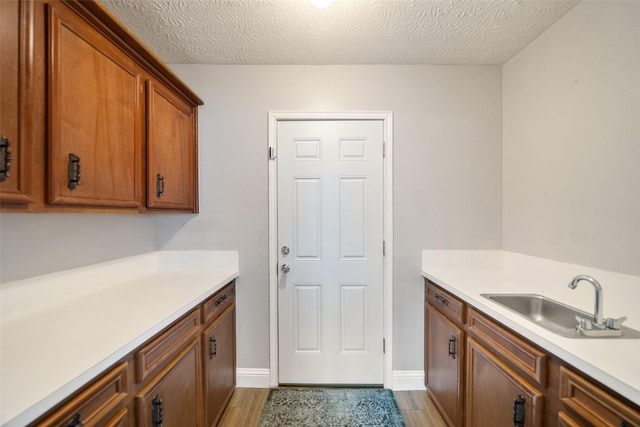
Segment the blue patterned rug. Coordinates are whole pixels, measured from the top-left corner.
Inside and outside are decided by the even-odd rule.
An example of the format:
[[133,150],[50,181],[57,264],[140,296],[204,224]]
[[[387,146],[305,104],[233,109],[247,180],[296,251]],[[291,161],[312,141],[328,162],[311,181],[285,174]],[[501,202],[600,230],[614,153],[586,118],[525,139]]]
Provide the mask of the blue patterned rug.
[[405,425],[392,391],[379,389],[318,389],[275,389],[271,390],[260,420],[259,427],[294,426],[320,426],[324,427],[335,426],[381,426],[404,427]]

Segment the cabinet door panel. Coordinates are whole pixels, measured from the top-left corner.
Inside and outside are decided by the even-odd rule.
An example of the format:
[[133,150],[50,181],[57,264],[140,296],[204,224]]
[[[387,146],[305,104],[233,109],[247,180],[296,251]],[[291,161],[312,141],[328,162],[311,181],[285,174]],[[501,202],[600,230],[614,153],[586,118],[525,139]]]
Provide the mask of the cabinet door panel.
[[35,136],[31,102],[33,78],[33,59],[29,54],[29,41],[32,37],[33,13],[33,2],[0,1],[0,138],[0,203],[29,203],[33,201],[30,188],[31,178],[29,172],[34,167],[26,168],[31,161],[31,155]]
[[[48,203],[57,204],[134,207],[140,205],[141,175],[140,171],[141,149],[141,88],[140,73],[134,62],[120,51],[96,30],[91,27],[81,18],[61,4],[54,2],[48,5],[48,69],[49,101],[48,105],[49,131],[48,149],[49,161]],[[79,179],[75,188],[69,183],[76,178],[71,176],[72,161],[70,153],[79,157]]]
[[[196,338],[136,396],[136,405],[137,425],[141,427],[150,427],[158,425],[175,426],[196,426],[201,425],[201,417],[200,413],[201,407],[201,351],[200,340]],[[156,413],[161,412],[162,422],[154,424],[154,402],[158,402]],[[158,407],[161,403],[161,409]]]
[[461,375],[464,357],[464,332],[427,303],[426,308],[426,350],[425,354],[426,360],[426,380],[428,389],[445,419],[450,426],[462,426],[462,410],[462,379]]
[[151,208],[165,208],[195,211],[196,148],[195,129],[195,109],[155,82],[149,80],[147,91],[148,95],[147,106],[148,110],[147,179],[147,206]]
[[514,400],[519,396],[524,397],[524,427],[542,426],[543,420],[543,395],[526,381],[472,338],[467,338],[467,370],[465,416],[465,426],[470,427],[514,426]]
[[204,331],[203,338],[205,373],[205,398],[206,426],[214,426],[221,416],[225,406],[235,389],[235,306],[231,306],[208,328]]

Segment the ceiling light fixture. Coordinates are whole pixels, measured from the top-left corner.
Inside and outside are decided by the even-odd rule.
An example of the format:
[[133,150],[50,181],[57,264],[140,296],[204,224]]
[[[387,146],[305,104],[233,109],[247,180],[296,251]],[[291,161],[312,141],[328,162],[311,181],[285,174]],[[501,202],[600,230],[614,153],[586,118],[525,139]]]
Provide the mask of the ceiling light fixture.
[[320,9],[324,9],[330,6],[334,3],[334,0],[309,0],[314,6]]

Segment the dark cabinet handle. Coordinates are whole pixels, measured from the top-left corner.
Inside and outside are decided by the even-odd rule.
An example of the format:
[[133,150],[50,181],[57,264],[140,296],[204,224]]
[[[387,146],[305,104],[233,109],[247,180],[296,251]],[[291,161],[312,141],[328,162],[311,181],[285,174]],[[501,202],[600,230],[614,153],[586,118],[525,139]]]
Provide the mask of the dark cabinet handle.
[[436,293],[435,295],[435,299],[443,305],[448,305],[448,300],[439,294]]
[[69,153],[68,178],[68,188],[73,190],[79,185],[80,177],[80,157],[73,153]]
[[514,399],[513,408],[513,419],[514,427],[524,427],[525,417],[525,400],[522,395],[518,395],[518,398]]
[[620,426],[618,427],[630,427],[632,426],[625,421],[621,421]]
[[0,182],[4,182],[10,175],[11,163],[11,145],[10,140],[3,136],[4,137],[0,137]]
[[215,337],[210,337],[209,340],[209,358],[210,360],[217,355],[217,341]]
[[78,427],[83,426],[83,422],[81,421],[81,417],[79,413],[78,413],[64,426],[67,427]]
[[158,173],[156,177],[156,182],[157,198],[161,198],[164,193],[164,177],[160,174]]
[[163,399],[156,394],[152,400],[152,427],[162,427],[163,421],[163,414],[164,410],[163,405]]
[[215,301],[214,306],[216,306],[216,307],[220,305],[228,298],[226,294],[225,294],[217,300]]
[[453,336],[449,339],[448,348],[448,355],[453,359],[457,358],[456,357],[456,338],[457,337]]

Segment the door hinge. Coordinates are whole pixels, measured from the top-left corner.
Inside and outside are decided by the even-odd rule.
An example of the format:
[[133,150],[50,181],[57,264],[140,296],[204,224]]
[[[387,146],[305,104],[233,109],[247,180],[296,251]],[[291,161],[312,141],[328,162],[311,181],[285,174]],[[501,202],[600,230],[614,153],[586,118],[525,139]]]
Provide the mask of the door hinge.
[[387,339],[383,338],[383,354],[386,354],[386,340]]
[[382,244],[382,248],[383,256],[386,256],[386,241],[383,241]]
[[277,158],[276,152],[274,148],[273,147],[269,147],[268,150],[268,156],[269,160],[273,160]]
[[383,158],[386,157],[386,142],[383,141],[383,146],[382,144],[383,150],[382,148],[383,153],[381,154],[383,154]]

